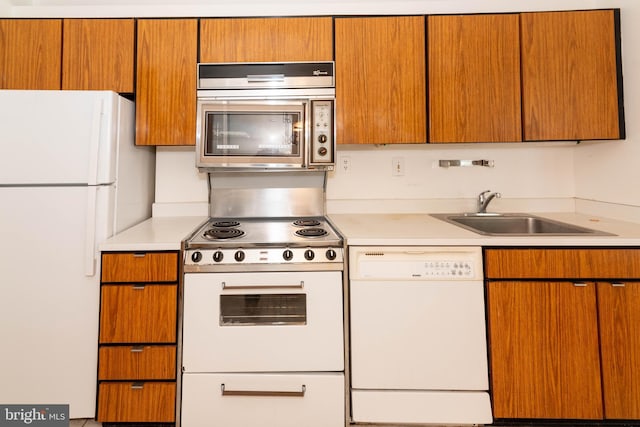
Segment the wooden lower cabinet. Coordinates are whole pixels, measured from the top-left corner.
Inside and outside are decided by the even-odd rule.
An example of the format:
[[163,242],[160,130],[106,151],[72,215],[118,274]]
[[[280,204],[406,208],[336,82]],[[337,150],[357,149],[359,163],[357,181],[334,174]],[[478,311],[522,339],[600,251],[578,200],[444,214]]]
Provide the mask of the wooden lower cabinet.
[[494,406],[494,418],[602,419],[602,394],[600,384],[600,368],[596,311],[596,288],[594,283],[548,282],[507,282],[488,282],[488,292],[492,380],[491,384]]
[[162,252],[102,253],[101,295],[98,374],[98,396],[97,421],[105,423],[174,423],[176,414],[177,343],[178,251]]
[[640,420],[640,348],[640,309],[640,248],[485,248],[484,255],[487,294],[492,397],[495,418],[512,418]]
[[99,385],[98,414],[98,421],[103,422],[151,422],[166,423],[175,421],[176,382],[104,382]]
[[605,419],[640,419],[640,282],[619,281],[621,282],[598,282],[598,306],[602,368],[602,381],[604,392],[604,405]]

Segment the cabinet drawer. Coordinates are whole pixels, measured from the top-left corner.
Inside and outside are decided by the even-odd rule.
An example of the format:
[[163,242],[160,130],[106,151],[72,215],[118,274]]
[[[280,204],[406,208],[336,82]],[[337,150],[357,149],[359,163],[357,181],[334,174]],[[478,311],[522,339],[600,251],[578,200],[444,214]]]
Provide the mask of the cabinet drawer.
[[190,427],[208,427],[213,426],[236,427],[258,426],[263,427],[345,427],[344,400],[344,376],[340,373],[290,374],[211,374],[187,373],[183,375],[182,396],[182,425]]
[[176,373],[176,346],[102,346],[99,351],[99,365],[98,380],[174,380]]
[[139,252],[134,253],[102,253],[102,282],[146,282],[177,281],[178,275],[178,256],[177,252]]
[[175,421],[175,408],[176,386],[175,382],[146,382],[142,383],[128,382],[115,382],[111,383],[100,383],[99,390],[97,420],[101,422],[144,422],[167,423]]
[[176,339],[177,291],[177,285],[149,285],[145,286],[123,285],[103,285],[101,289],[100,336],[100,343],[174,343]]
[[492,279],[505,278],[516,279],[523,278],[543,278],[547,279],[564,278],[587,278],[591,279],[604,278],[615,278],[619,279],[640,277],[640,249],[577,249],[560,248],[556,249],[485,249],[485,276]]

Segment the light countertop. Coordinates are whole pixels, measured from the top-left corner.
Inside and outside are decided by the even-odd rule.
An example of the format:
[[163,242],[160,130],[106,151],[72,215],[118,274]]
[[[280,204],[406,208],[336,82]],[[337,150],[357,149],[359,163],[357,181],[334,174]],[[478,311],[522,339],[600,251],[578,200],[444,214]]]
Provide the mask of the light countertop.
[[[611,236],[513,236],[509,237],[481,235],[425,214],[336,214],[328,215],[331,221],[346,239],[348,245],[369,246],[397,245],[419,246],[640,246],[640,223],[624,222],[606,218],[572,213],[536,213],[535,215],[615,234]],[[201,216],[188,216],[186,217],[153,217],[107,240],[100,245],[100,250],[108,251],[180,250],[180,243],[208,218]]]
[[193,216],[186,216],[182,217],[153,217],[114,236],[103,242],[100,246],[100,251],[136,251],[169,250],[179,250],[181,246],[181,241],[191,234],[195,229],[207,219],[207,217]]
[[571,213],[536,213],[534,215],[615,234],[615,236],[591,236],[587,235],[567,236],[491,236],[481,235],[433,217],[428,214],[334,214],[329,216],[332,222],[346,238],[348,245],[372,246],[387,245],[474,246],[640,246],[640,224],[620,221],[600,217]]

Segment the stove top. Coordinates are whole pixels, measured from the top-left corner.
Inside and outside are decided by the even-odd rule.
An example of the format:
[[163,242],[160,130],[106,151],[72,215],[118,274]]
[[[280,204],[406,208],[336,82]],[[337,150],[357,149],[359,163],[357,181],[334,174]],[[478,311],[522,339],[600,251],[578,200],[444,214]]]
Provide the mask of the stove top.
[[285,248],[300,247],[342,246],[342,238],[323,217],[311,217],[309,218],[244,218],[238,219],[212,218],[195,232],[187,242],[187,248],[240,248],[263,247],[281,247]]
[[284,271],[306,269],[318,269],[343,270],[343,239],[324,217],[304,217],[297,218],[211,218],[194,232],[191,237],[184,242],[185,254],[185,272],[232,271],[245,271],[252,268],[257,271]]

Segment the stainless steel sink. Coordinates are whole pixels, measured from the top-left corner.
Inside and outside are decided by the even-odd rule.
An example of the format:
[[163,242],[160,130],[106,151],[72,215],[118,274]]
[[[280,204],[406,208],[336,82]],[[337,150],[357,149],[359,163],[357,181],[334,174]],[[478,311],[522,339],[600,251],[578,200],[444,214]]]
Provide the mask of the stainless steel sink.
[[498,235],[521,236],[539,235],[552,236],[595,236],[614,235],[609,233],[565,223],[558,221],[533,215],[516,213],[504,214],[461,214],[432,214],[431,216],[480,234],[487,235]]

